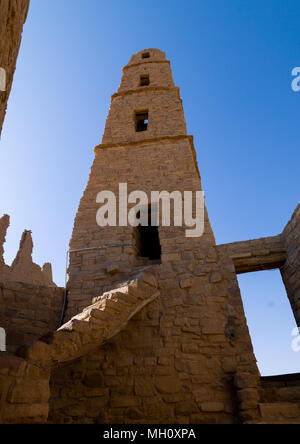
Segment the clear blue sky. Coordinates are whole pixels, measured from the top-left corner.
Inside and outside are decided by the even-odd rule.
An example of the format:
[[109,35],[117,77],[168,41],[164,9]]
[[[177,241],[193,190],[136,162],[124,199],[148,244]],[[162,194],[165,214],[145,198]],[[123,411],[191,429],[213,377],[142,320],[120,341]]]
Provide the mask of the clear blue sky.
[[[31,7],[26,25],[7,115],[0,144],[0,213],[11,214],[11,223],[6,246],[6,259],[9,264],[16,254],[22,230],[32,229],[35,246],[34,259],[39,264],[50,260],[53,264],[55,281],[63,285],[65,269],[65,256],[77,207],[87,181],[93,157],[93,149],[101,140],[111,96],[118,88],[122,68],[133,54],[142,49],[152,47],[164,50],[171,61],[175,81],[181,90],[189,134],[193,134],[210,217],[218,243],[275,235],[281,232],[299,201],[300,94],[291,90],[291,70],[300,64],[300,0],[132,0],[31,0]],[[291,330],[295,325],[279,274],[275,271],[241,276],[239,280],[259,364],[263,374],[299,371],[300,354],[290,351]]]

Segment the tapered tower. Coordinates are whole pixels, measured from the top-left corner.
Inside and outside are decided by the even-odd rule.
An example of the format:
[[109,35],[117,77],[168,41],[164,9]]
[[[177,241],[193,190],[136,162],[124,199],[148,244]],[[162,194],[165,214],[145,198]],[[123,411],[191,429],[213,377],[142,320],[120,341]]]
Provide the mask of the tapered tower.
[[[151,191],[183,192],[188,191],[196,192],[202,190],[193,141],[193,137],[187,135],[186,125],[179,90],[174,84],[170,64],[164,53],[156,49],[149,49],[133,56],[123,71],[122,81],[117,93],[113,95],[101,145],[95,147],[95,158],[88,184],[80,204],[76,218],[70,248],[69,314],[75,314],[108,286],[127,277],[137,267],[152,262],[147,260],[147,253],[140,255],[139,251],[142,246],[138,245],[137,230],[132,227],[109,227],[101,228],[97,225],[96,216],[99,206],[96,201],[98,193],[104,190],[112,191],[117,196],[117,208],[119,208],[119,184],[127,184],[128,194],[137,189],[146,193],[151,201]],[[173,260],[182,261],[181,254],[185,251],[190,251],[198,245],[214,245],[215,243],[209,222],[206,216],[205,233],[198,239],[188,239],[185,235],[186,227],[159,227],[158,231],[160,248],[160,257],[163,269]]]
[[[99,227],[96,217],[99,209],[98,194],[106,189],[116,195],[118,209],[120,184],[125,184],[129,193],[138,190],[149,196],[154,191],[202,192],[192,135],[188,136],[179,90],[174,84],[170,64],[164,53],[156,49],[148,49],[135,54],[124,69],[120,87],[113,97],[101,144],[95,148],[95,157],[88,184],[81,201],[75,222],[70,247],[67,320],[83,310],[96,297],[128,280],[139,268],[149,266],[157,274],[160,296],[135,316],[125,330],[114,337],[111,341],[76,364],[53,375],[53,385],[62,398],[66,384],[72,384],[72,393],[76,392],[81,401],[86,397],[82,417],[99,422],[235,422],[240,415],[243,420],[255,418],[257,414],[259,376],[243,309],[233,261],[217,248],[206,211],[203,235],[195,238],[186,236],[187,225],[180,226],[134,227],[119,222],[114,226]],[[89,387],[97,387],[98,392],[86,394],[74,380],[77,373],[86,375]],[[59,421],[60,413],[59,406],[53,403],[51,418]],[[68,413],[73,423],[75,413],[64,411],[64,421]]]

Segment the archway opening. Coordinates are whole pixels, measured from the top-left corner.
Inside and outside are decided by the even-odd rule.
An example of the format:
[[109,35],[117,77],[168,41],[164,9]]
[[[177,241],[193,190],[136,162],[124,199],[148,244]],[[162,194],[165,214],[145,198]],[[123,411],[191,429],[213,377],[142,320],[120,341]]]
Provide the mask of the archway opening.
[[242,274],[238,275],[239,286],[240,286],[243,302],[254,350],[262,376],[268,376],[300,372],[300,351],[297,351],[293,345],[297,339],[295,333],[297,328],[296,323],[279,270],[271,270]]

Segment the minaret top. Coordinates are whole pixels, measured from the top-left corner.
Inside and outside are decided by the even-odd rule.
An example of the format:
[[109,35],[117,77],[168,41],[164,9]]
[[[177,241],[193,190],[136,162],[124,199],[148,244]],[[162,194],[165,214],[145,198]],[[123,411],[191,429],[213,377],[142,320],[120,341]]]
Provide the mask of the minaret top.
[[113,95],[102,141],[102,145],[123,144],[170,137],[186,136],[187,132],[179,89],[175,86],[169,61],[166,60],[166,54],[158,49],[145,49],[132,56],[130,62],[123,70],[122,78],[117,93]]
[[167,62],[165,52],[162,51],[158,49],[149,48],[151,49],[145,49],[139,52],[132,56],[128,64],[125,68],[130,66],[139,64],[143,63],[160,62]]

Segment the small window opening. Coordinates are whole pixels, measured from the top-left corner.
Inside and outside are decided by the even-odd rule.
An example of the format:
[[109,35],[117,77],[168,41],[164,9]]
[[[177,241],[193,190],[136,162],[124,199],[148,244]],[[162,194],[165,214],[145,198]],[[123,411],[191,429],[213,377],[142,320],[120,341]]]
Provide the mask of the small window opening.
[[142,59],[145,59],[150,58],[150,53],[148,52],[142,54]]
[[[137,253],[140,257],[144,258],[148,258],[150,260],[161,260],[161,247],[160,243],[159,236],[158,226],[151,226],[151,206],[149,206],[148,211],[148,226],[143,226],[139,225],[139,226],[135,228],[135,233]],[[138,212],[137,217],[140,216]]]
[[150,84],[150,80],[149,75],[141,75],[140,78],[140,86],[149,86]]
[[144,112],[139,112],[135,114],[136,126],[136,132],[138,132],[147,131],[148,127],[149,120],[148,119],[148,111],[142,111]]

